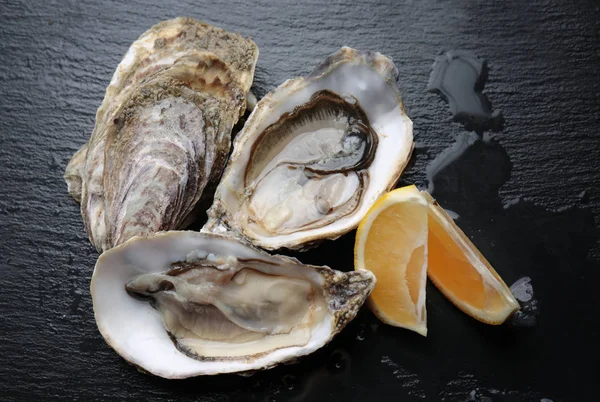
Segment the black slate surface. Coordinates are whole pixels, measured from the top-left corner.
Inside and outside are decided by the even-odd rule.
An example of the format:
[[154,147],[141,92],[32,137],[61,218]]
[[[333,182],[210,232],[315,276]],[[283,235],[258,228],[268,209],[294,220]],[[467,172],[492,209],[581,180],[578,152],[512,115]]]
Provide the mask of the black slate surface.
[[[484,401],[598,401],[599,281],[598,225],[600,214],[599,134],[600,120],[600,10],[593,1],[373,1],[207,1],[0,1],[0,400],[36,400],[319,401],[411,400]],[[401,182],[427,187],[427,167],[443,152],[457,148],[468,135],[462,126],[453,122],[446,104],[425,88],[434,56],[451,49],[468,50],[489,61],[490,73],[484,93],[506,118],[504,129],[485,141],[475,141],[459,158],[443,167],[434,180],[434,194],[442,204],[459,215],[458,223],[510,284],[529,276],[535,297],[524,305],[528,315],[519,325],[485,326],[460,313],[435,290],[428,286],[429,338],[381,324],[367,309],[329,346],[293,365],[280,367],[248,378],[231,375],[170,382],[138,373],[106,345],[95,327],[88,283],[97,255],[87,240],[76,203],[69,198],[61,175],[71,154],[90,137],[95,115],[113,71],[131,42],[155,22],[185,14],[252,37],[261,48],[254,89],[259,97],[288,78],[308,73],[322,58],[342,45],[379,51],[394,57],[400,72],[399,84],[413,122],[417,150]],[[352,269],[353,233],[298,257],[306,262],[324,263],[341,270]]]

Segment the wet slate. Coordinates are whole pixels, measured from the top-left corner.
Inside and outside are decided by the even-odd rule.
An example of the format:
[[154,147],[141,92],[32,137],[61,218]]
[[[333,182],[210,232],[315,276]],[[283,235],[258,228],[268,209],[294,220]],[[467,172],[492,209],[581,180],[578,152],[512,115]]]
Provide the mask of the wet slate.
[[[0,400],[331,401],[395,400],[498,401],[597,401],[600,296],[595,286],[600,279],[599,229],[600,217],[600,143],[600,9],[594,1],[541,0],[528,2],[418,1],[232,1],[50,1],[0,0],[0,357]],[[261,48],[254,89],[259,97],[288,78],[308,73],[322,58],[342,45],[379,51],[394,57],[400,72],[399,83],[409,115],[413,118],[417,150],[400,184],[413,183],[425,189],[431,177],[437,200],[458,215],[458,223],[510,284],[529,276],[536,303],[534,325],[485,326],[461,314],[432,287],[428,287],[429,338],[381,324],[367,309],[329,346],[293,365],[285,366],[247,378],[232,375],[176,381],[157,379],[135,371],[105,344],[95,327],[88,284],[97,255],[86,238],[77,205],[69,198],[61,175],[71,154],[90,137],[97,108],[113,72],[130,43],[155,22],[184,14],[251,36]],[[426,88],[434,57],[456,48],[471,52],[489,63],[485,93],[495,108],[502,111],[505,121],[503,131],[472,140],[461,153],[431,175],[426,168],[466,134],[463,126],[454,122],[446,104]],[[306,262],[321,263],[346,271],[352,268],[353,233],[297,256]]]

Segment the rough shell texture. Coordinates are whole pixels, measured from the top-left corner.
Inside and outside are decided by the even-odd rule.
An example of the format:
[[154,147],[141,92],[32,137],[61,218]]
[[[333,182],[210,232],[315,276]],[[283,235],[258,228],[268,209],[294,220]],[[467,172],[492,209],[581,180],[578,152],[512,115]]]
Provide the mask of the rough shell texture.
[[[345,47],[327,58],[307,77],[288,80],[259,101],[242,130],[235,139],[233,152],[216,192],[214,202],[208,213],[210,219],[201,231],[216,233],[231,233],[260,247],[271,250],[282,248],[305,249],[324,239],[334,239],[355,228],[372,204],[385,192],[394,186],[410,158],[413,146],[412,122],[405,113],[402,101],[395,83],[398,73],[391,59],[379,53],[360,51]],[[350,127],[360,120],[357,115],[340,118],[343,110],[360,109],[359,113],[370,126],[365,131],[375,134],[369,162],[346,170],[334,169],[324,173],[306,166],[301,158],[309,159],[320,153],[326,155],[316,164],[323,167],[343,153],[349,129],[339,128],[340,124]],[[261,169],[261,163],[255,163],[256,154],[267,155],[273,160],[261,161],[265,171],[275,166],[279,171],[279,176],[270,173],[256,174],[251,170]],[[301,114],[316,104],[326,104],[328,108],[317,110],[304,120],[302,129],[297,129]],[[334,99],[340,107],[317,101],[324,98]],[[282,136],[271,136],[267,142],[265,137],[274,130],[282,130]],[[336,129],[342,134],[332,143],[332,133]],[[271,147],[269,152],[256,152],[260,147]],[[352,198],[357,199],[353,204],[343,202]],[[276,139],[286,135],[285,141]],[[247,177],[260,177],[253,181]],[[305,217],[310,215],[312,220],[308,221]],[[349,142],[349,149],[355,143]]]
[[[375,285],[375,277],[368,271],[341,272],[325,267],[318,267],[301,264],[297,259],[281,256],[273,256],[232,238],[216,235],[185,231],[170,231],[132,239],[102,254],[98,259],[91,282],[91,291],[96,321],[101,333],[109,345],[129,362],[152,374],[167,378],[183,378],[192,376],[247,371],[271,368],[281,362],[292,361],[300,356],[308,354],[323,346],[354,318]],[[163,272],[174,263],[197,259],[199,255],[207,255],[212,253],[227,257],[227,261],[250,261],[263,266],[264,271],[272,274],[301,278],[310,282],[321,291],[325,302],[325,316],[312,328],[309,341],[305,345],[284,347],[254,356],[243,356],[223,358],[195,359],[179,351],[165,330],[158,313],[147,302],[130,296],[125,289],[125,284],[143,274]],[[240,267],[226,268],[220,267],[221,271]]]
[[220,177],[230,146],[231,129],[245,109],[245,97],[251,85],[258,53],[256,45],[250,40],[189,18],[179,18],[158,23],[133,43],[116,70],[96,115],[96,125],[89,141],[73,156],[64,174],[70,194],[81,203],[81,212],[90,240],[100,252],[135,236],[185,226],[194,213],[194,208],[206,186]]

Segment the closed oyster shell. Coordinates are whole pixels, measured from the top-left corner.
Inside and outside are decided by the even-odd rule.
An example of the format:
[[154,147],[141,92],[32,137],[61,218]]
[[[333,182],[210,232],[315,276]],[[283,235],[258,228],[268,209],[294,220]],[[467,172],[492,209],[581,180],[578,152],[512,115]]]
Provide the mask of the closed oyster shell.
[[375,277],[368,271],[339,272],[329,268],[305,265],[293,258],[270,255],[231,237],[187,231],[171,231],[133,239],[102,254],[97,261],[91,281],[91,291],[95,317],[99,330],[109,345],[129,362],[152,374],[167,378],[176,378],[267,369],[313,352],[327,343],[353,319],[375,285]]
[[74,156],[66,168],[65,176],[70,194],[81,203],[81,212],[90,240],[99,251],[107,250],[136,235],[146,235],[157,231],[184,227],[195,216],[195,207],[206,187],[217,181],[221,174],[229,151],[231,130],[245,110],[246,96],[250,88],[258,55],[258,47],[250,40],[189,18],[178,18],[155,25],[134,42],[117,68],[96,115],[96,124],[89,141]]
[[233,152],[216,192],[214,202],[208,213],[209,219],[202,232],[231,233],[265,249],[305,249],[324,239],[334,239],[355,228],[368,210],[380,196],[394,186],[407,163],[413,150],[412,122],[406,114],[396,83],[398,72],[390,58],[375,52],[366,52],[344,47],[326,59],[307,77],[288,80],[259,101],[242,130],[235,138]]

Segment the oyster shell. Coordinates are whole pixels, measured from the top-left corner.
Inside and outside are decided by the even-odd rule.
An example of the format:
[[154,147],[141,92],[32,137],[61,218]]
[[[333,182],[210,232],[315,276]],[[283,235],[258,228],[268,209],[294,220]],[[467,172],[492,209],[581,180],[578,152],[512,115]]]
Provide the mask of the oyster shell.
[[91,291],[96,322],[101,333],[110,346],[129,362],[155,375],[167,378],[182,378],[199,375],[249,371],[268,368],[310,353],[323,346],[353,318],[374,287],[375,277],[368,271],[339,272],[329,268],[305,265],[293,258],[269,255],[233,238],[187,231],[171,231],[133,239],[102,254],[98,260],[92,277]]
[[380,53],[360,51],[345,47],[325,59],[308,77],[289,80],[260,100],[235,140],[233,153],[216,191],[214,202],[208,213],[210,219],[201,231],[217,233],[230,232],[268,250],[281,248],[304,249],[322,239],[334,239],[356,227],[367,211],[380,196],[394,186],[410,157],[412,150],[412,123],[406,114],[395,82],[398,72],[392,61]]
[[221,174],[229,151],[231,130],[245,110],[246,96],[250,88],[259,51],[252,41],[241,36],[188,18],[178,18],[155,25],[134,42],[117,68],[96,115],[96,124],[89,141],[74,155],[65,172],[69,193],[81,203],[81,212],[90,240],[99,251],[108,249],[136,235],[146,235],[156,231],[184,227],[194,215],[194,209],[206,187],[217,181]]

